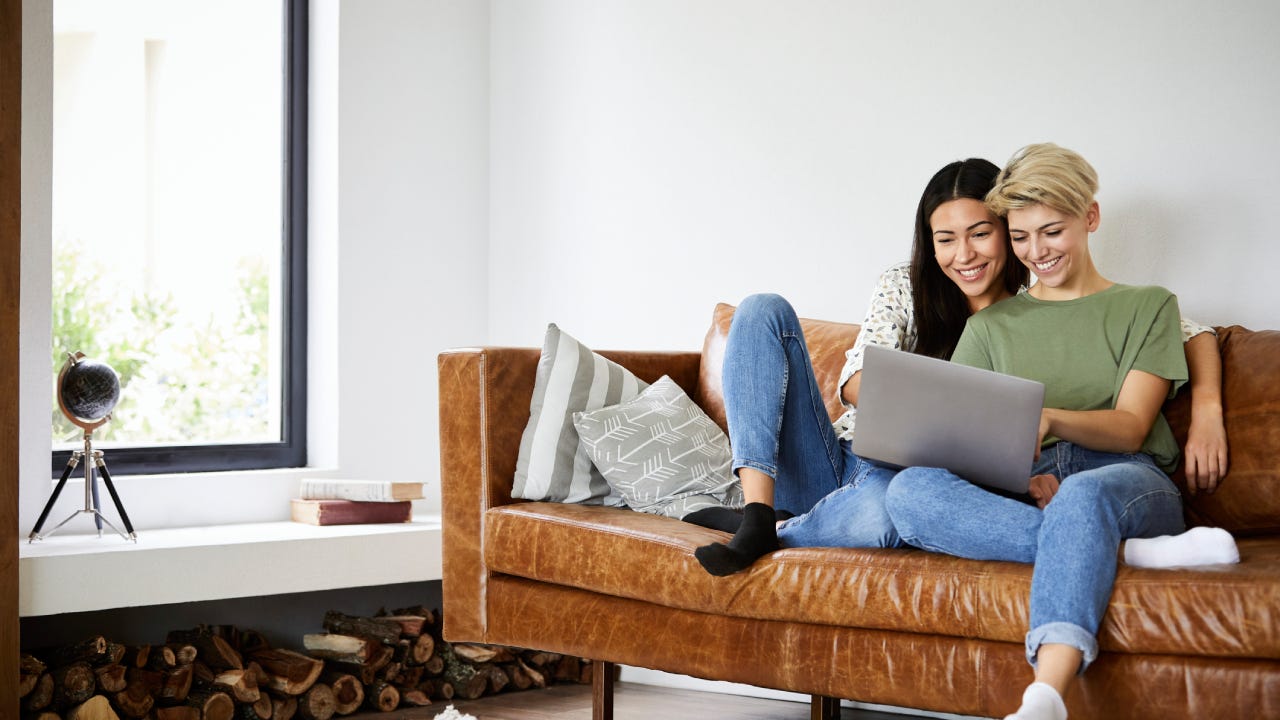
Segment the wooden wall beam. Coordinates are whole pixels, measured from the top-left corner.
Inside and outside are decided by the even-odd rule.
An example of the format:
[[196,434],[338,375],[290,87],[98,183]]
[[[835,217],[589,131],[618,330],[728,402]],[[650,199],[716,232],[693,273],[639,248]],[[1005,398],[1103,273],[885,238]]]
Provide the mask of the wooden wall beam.
[[0,0],[0,717],[18,717],[17,679],[20,648],[18,606],[18,529],[19,323],[21,236],[21,116],[22,94],[22,0]]

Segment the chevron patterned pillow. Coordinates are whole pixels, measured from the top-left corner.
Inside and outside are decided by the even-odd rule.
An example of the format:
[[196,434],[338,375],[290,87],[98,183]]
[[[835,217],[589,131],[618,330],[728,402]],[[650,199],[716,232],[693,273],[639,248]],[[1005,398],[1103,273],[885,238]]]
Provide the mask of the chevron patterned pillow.
[[580,443],[572,418],[575,412],[593,410],[634,398],[648,385],[621,366],[595,353],[552,323],[548,325],[536,374],[529,419],[521,439],[513,486],[513,497],[532,500],[618,506],[623,504],[622,498],[614,494]]
[[743,499],[740,484],[731,472],[731,456],[728,437],[685,393],[671,378],[664,376],[634,399],[616,405],[574,414],[574,422],[584,446],[608,483],[633,510],[679,518],[691,512],[711,506],[742,507]]

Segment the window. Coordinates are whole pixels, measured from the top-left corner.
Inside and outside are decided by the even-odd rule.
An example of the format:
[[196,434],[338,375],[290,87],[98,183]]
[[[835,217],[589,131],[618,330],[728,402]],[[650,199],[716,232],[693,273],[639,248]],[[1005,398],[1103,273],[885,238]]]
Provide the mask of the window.
[[[104,450],[111,471],[120,474],[305,466],[306,408],[307,0],[220,0],[55,0],[54,13],[53,226],[53,378],[74,351],[113,366],[123,386],[111,420],[94,432],[94,448]],[[82,447],[82,431],[66,420],[53,401],[53,474],[60,474],[70,451]]]

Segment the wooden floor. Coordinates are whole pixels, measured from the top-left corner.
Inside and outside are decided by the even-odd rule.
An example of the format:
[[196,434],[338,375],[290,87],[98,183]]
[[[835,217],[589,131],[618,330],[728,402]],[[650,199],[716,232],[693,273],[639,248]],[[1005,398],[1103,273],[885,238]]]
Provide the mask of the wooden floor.
[[[756,720],[808,720],[810,711],[808,704],[619,682],[615,686],[615,720]],[[450,703],[460,712],[468,713],[481,720],[590,720],[592,716],[590,685],[558,685],[541,690],[499,694],[471,701],[458,701]],[[441,702],[428,707],[398,710],[390,713],[370,713],[347,716],[353,720],[431,720],[449,704]],[[843,708],[841,720],[913,720],[914,716]]]

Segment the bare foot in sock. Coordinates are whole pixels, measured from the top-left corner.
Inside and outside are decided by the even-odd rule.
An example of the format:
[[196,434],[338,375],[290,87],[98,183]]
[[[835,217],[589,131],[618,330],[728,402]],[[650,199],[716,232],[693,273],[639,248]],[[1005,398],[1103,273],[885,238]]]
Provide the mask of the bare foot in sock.
[[779,548],[775,526],[776,518],[773,508],[762,503],[749,503],[744,509],[741,525],[728,544],[714,543],[695,549],[695,556],[703,567],[712,575],[725,576],[738,572],[750,566],[756,559]]
[[1226,564],[1239,562],[1239,552],[1231,535],[1222,528],[1195,527],[1183,533],[1152,538],[1134,538],[1126,541],[1124,547],[1124,559],[1126,564],[1137,567],[1156,568],[1191,566],[1211,564]]
[[1035,682],[1028,687],[1024,692],[1021,706],[1016,713],[1005,716],[1005,720],[1067,720],[1067,713],[1065,704],[1055,688],[1045,683]]

